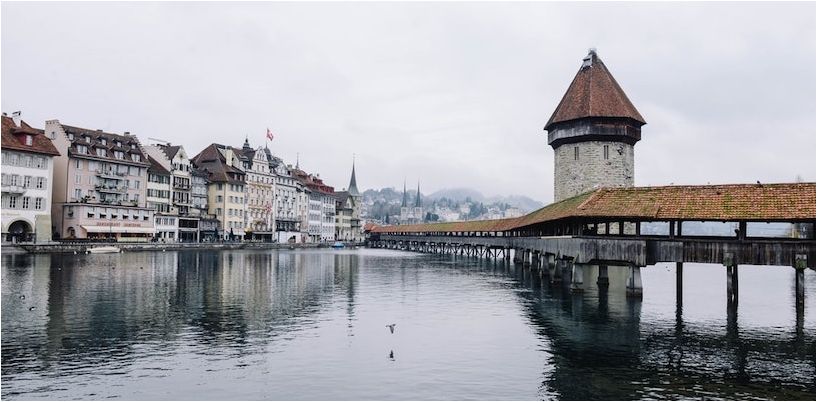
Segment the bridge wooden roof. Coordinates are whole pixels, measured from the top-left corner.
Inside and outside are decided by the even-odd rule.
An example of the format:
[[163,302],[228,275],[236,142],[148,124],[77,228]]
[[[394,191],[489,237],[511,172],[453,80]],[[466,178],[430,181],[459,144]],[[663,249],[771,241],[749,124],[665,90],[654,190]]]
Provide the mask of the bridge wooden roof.
[[372,232],[492,232],[514,230],[538,224],[569,218],[600,218],[613,220],[652,221],[680,220],[693,221],[758,221],[762,222],[781,221],[785,222],[814,220],[817,215],[817,188],[814,183],[780,183],[776,184],[750,184],[704,185],[616,188],[603,188],[551,204],[522,217],[492,220],[405,225],[376,227]]

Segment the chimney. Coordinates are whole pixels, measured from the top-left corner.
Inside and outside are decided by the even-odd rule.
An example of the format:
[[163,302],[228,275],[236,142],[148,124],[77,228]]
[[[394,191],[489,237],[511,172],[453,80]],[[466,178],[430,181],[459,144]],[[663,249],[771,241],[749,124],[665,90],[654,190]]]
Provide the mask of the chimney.
[[15,126],[17,127],[21,127],[21,111],[16,111],[12,113],[12,118]]

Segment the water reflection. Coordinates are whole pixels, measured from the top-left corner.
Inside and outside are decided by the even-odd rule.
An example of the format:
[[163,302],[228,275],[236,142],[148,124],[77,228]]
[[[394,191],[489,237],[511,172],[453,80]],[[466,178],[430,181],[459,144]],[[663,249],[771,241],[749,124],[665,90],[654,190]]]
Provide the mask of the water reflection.
[[[742,271],[741,309],[718,301],[726,297],[707,288],[723,290],[723,273],[703,267],[686,266],[686,305],[676,302],[674,272],[653,268],[644,270],[645,294],[644,301],[625,297],[625,270],[608,267],[609,285],[596,286],[597,267],[583,270],[584,293],[570,293],[570,276],[555,284],[538,272],[507,261],[365,250],[277,252],[255,251],[139,253],[52,256],[2,255],[2,397],[9,399],[125,398],[130,399],[475,399],[815,399],[814,271],[807,272],[807,304],[799,310],[788,300],[771,299],[762,291],[778,288],[793,298],[789,276],[773,270]],[[713,301],[724,308],[723,315],[711,307]],[[393,334],[385,325],[398,323]]]

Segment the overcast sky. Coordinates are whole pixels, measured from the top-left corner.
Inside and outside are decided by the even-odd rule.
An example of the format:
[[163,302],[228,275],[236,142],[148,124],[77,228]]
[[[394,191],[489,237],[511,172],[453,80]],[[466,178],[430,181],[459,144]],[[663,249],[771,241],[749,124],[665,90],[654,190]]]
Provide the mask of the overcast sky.
[[240,147],[246,135],[253,145],[263,144],[267,127],[275,133],[271,150],[292,164],[299,152],[301,166],[339,189],[347,187],[353,152],[356,156],[359,188],[401,187],[405,176],[411,189],[419,179],[424,193],[451,187],[472,187],[488,195],[522,194],[544,202],[553,201],[553,153],[543,127],[575,75],[588,48],[594,48],[647,122],[636,150],[636,185],[795,181],[796,174],[808,181],[815,181],[815,3],[772,4],[526,3],[119,3],[2,3],[2,111],[22,111],[24,120],[38,128],[53,117],[66,124],[115,132],[131,131],[145,143],[150,136],[183,145],[192,157],[212,141]]

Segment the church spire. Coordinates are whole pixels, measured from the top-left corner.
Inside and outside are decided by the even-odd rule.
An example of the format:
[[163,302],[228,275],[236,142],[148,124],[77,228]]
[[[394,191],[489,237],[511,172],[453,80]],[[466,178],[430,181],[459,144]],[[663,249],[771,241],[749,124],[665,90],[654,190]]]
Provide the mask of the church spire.
[[349,195],[354,196],[358,196],[360,195],[356,185],[355,164],[354,159],[354,155],[353,158],[353,163],[351,176],[350,183],[348,189]]
[[407,207],[408,205],[408,199],[407,197],[406,182],[404,178],[404,189],[403,194],[402,207]]
[[242,150],[252,150],[252,149],[248,141],[248,136],[245,136],[245,140],[242,148],[244,149]]
[[420,192],[420,188],[419,179],[418,181],[417,190],[415,203],[415,207],[422,207],[421,196]]

